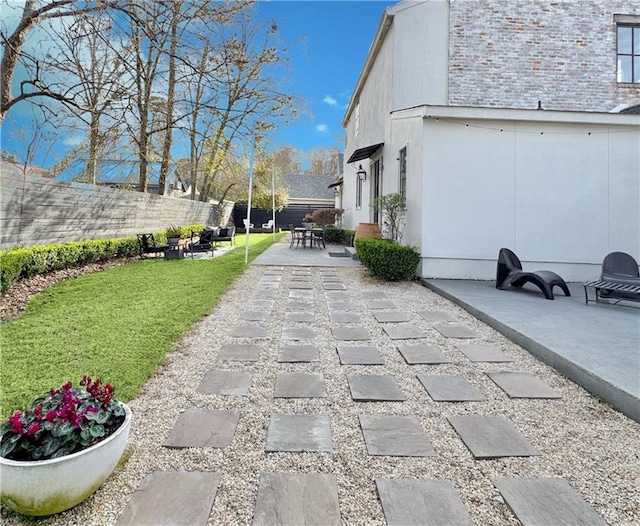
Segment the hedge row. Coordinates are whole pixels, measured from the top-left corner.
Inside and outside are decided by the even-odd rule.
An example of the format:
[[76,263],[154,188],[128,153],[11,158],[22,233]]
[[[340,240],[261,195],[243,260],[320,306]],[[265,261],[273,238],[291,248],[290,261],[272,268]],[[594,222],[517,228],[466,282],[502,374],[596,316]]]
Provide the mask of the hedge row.
[[378,276],[389,280],[410,279],[414,274],[417,266],[420,261],[420,254],[414,247],[397,245],[386,239],[374,238],[357,238],[355,244],[357,253],[360,261],[374,276]]
[[[81,267],[91,263],[102,262],[121,257],[135,256],[140,253],[137,238],[132,236],[127,238],[95,240],[34,246],[30,247],[18,247],[0,251],[0,293],[5,294],[15,282],[35,275],[68,268]],[[191,230],[197,231],[203,229],[203,224],[181,227],[184,237],[189,237]],[[157,244],[166,244],[166,234],[162,231],[154,234]]]
[[355,234],[355,230],[351,230],[338,228],[329,226],[325,230],[324,238],[326,242],[332,243],[336,243],[345,245],[349,245],[351,241]]

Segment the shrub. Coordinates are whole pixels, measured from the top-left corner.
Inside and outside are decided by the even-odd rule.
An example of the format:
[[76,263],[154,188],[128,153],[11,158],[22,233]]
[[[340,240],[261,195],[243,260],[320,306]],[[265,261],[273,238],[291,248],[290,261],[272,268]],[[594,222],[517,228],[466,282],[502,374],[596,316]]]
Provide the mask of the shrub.
[[342,209],[332,208],[320,208],[322,209],[317,209],[312,212],[312,220],[320,225],[334,225],[337,219],[342,215],[343,211]]
[[390,280],[408,279],[414,275],[416,267],[420,261],[420,253],[413,247],[397,245],[385,239],[373,238],[358,238],[355,243],[358,256],[363,265],[374,275]]
[[331,243],[337,243],[347,245],[349,244],[351,239],[355,234],[355,230],[348,230],[340,228],[331,227],[327,227],[325,231],[325,241]]

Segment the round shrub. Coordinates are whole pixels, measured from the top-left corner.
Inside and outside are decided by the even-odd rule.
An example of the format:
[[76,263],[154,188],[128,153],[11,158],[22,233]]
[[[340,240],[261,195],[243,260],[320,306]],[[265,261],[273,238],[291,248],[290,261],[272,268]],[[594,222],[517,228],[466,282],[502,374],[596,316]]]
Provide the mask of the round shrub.
[[377,238],[358,238],[355,243],[357,253],[360,260],[365,267],[375,276],[381,277],[390,280],[399,280],[408,279],[414,275],[416,267],[420,261],[420,253],[413,247],[393,244],[389,240]]

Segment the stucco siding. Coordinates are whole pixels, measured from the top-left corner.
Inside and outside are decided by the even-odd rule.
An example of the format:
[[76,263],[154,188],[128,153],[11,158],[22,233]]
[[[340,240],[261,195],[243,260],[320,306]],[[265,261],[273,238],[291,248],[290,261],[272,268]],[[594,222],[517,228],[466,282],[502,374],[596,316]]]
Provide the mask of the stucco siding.
[[520,108],[535,109],[539,100],[545,109],[592,111],[609,111],[619,104],[637,104],[640,96],[640,86],[616,83],[616,26],[613,14],[640,15],[640,3],[636,0],[592,0],[530,1],[496,0],[481,2],[474,0],[450,1],[449,82],[449,101],[450,105]]

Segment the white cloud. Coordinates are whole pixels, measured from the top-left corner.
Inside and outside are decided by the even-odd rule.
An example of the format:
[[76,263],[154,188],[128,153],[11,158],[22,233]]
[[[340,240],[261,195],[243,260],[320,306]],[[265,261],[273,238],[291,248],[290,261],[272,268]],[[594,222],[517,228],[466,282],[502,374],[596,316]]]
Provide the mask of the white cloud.
[[334,107],[338,106],[338,102],[335,98],[330,95],[326,95],[323,100],[323,102],[329,105]]
[[316,126],[316,131],[318,131],[320,133],[324,134],[328,132],[328,126],[325,124],[320,124]]

